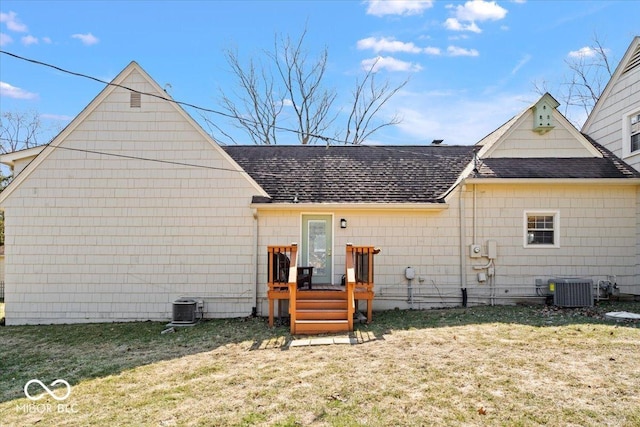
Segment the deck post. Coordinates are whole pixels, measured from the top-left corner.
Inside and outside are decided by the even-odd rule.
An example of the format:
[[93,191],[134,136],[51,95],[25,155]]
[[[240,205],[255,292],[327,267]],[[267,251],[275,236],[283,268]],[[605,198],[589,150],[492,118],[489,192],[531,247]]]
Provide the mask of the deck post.
[[274,305],[276,299],[278,302],[278,316],[282,316],[282,300],[290,298],[289,285],[293,274],[294,284],[296,280],[297,250],[297,244],[294,243],[288,246],[268,246],[268,258],[267,262],[268,274],[267,293],[269,312],[269,317],[268,322],[270,327],[274,327]]

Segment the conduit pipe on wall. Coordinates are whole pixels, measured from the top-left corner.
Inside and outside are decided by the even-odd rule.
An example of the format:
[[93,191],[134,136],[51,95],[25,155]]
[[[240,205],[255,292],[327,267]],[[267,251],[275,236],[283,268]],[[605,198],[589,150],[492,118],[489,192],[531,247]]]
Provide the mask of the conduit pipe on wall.
[[476,244],[477,242],[477,193],[476,184],[472,184],[473,194],[473,216],[472,220],[473,234],[473,239],[472,244]]

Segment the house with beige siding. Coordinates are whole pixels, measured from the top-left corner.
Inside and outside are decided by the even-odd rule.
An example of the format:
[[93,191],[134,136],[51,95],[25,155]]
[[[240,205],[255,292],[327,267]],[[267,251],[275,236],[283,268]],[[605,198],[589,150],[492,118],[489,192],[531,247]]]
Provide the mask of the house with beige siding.
[[[635,36],[589,116],[581,130],[596,139],[615,154],[640,172],[640,36]],[[636,271],[640,272],[640,233],[637,234]],[[637,203],[638,209],[636,213],[637,226],[640,231],[640,188],[637,194]]]
[[[53,140],[28,162],[16,154],[0,161],[22,167],[9,187],[0,194],[0,207],[5,211],[6,271],[6,324],[76,323],[171,319],[174,302],[183,298],[201,301],[203,318],[268,315],[273,298],[295,307],[299,300],[278,297],[271,287],[277,275],[277,248],[287,248],[286,265],[312,269],[312,278],[298,291],[295,274],[287,274],[282,292],[334,290],[368,282],[374,310],[546,301],[550,280],[589,280],[597,290],[599,283],[613,283],[620,292],[640,294],[639,246],[640,174],[598,141],[576,130],[557,110],[558,103],[549,93],[475,145],[369,146],[220,146],[137,64],[132,62]],[[359,249],[372,247],[363,269]],[[303,320],[304,309],[289,313]],[[291,332],[305,332],[302,324]]]
[[640,171],[640,36],[636,36],[631,43],[585,123],[582,130],[629,164]]

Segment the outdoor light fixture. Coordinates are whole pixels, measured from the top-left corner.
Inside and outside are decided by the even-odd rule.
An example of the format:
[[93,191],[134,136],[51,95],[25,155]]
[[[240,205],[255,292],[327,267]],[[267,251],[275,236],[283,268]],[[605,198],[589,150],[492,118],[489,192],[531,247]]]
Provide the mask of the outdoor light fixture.
[[340,228],[344,229],[347,228],[347,220],[343,218],[340,221]]

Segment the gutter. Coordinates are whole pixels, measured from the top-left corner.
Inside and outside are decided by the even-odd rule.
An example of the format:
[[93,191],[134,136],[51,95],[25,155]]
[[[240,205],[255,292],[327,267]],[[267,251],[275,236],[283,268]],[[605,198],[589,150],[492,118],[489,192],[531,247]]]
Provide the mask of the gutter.
[[640,178],[563,178],[559,179],[547,178],[471,178],[465,178],[464,183],[471,184],[496,184],[519,185],[544,184],[547,185],[640,185]]
[[436,211],[441,211],[449,208],[449,204],[445,202],[443,203],[346,203],[251,203],[250,206],[252,209],[267,210],[293,210],[316,211],[339,210],[370,210],[387,211],[391,210],[402,211],[423,211],[427,210]]

